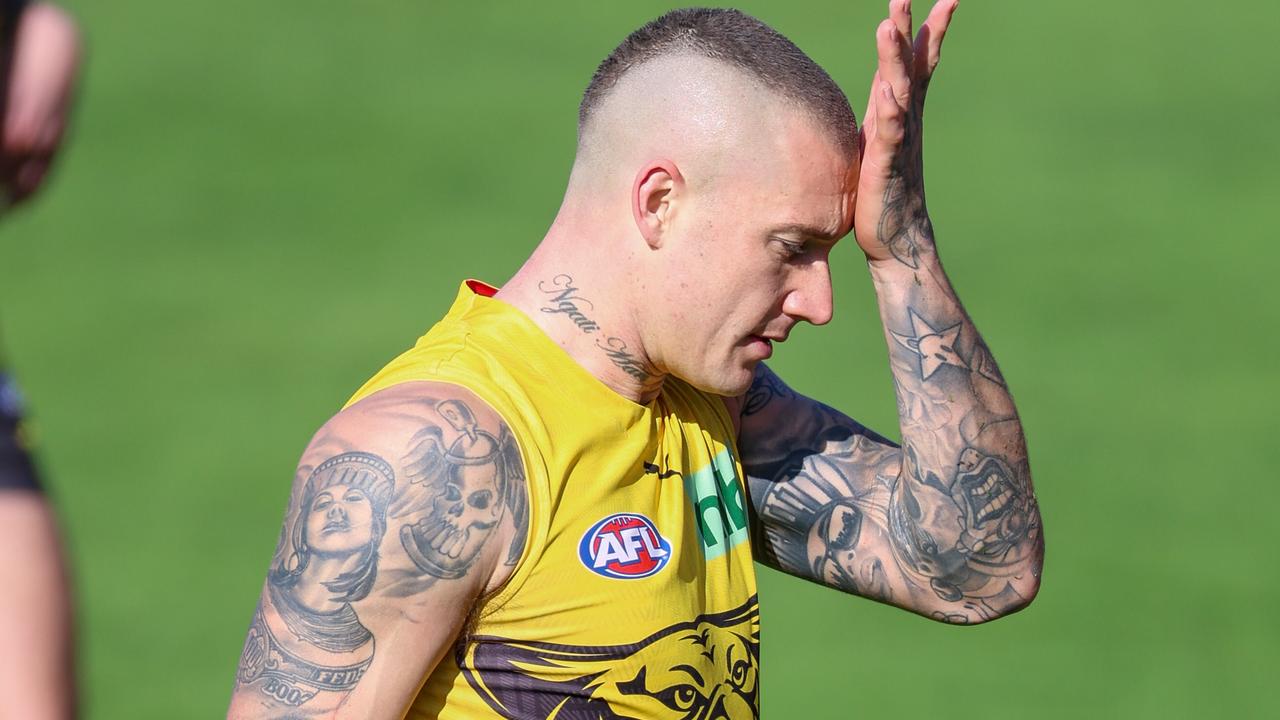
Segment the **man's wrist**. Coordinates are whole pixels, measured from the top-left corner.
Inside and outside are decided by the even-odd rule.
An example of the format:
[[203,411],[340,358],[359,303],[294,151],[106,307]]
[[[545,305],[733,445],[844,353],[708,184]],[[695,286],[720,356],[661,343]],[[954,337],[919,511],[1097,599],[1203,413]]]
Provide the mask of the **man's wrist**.
[[919,283],[919,273],[939,273],[943,270],[933,237],[931,224],[926,219],[908,232],[896,245],[894,251],[884,258],[867,258],[868,268],[875,284],[897,284],[905,281]]

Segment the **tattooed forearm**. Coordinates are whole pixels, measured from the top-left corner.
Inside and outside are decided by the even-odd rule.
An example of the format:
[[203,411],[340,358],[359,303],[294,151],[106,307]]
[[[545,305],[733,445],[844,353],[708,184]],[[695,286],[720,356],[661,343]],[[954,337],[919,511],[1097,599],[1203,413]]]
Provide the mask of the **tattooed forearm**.
[[947,287],[940,286],[931,267],[925,266],[881,292],[907,302],[883,305],[904,445],[901,450],[835,410],[793,393],[763,365],[743,402],[741,446],[755,513],[755,541],[761,559],[785,571],[843,590],[891,603],[945,622],[968,623],[987,621],[1024,607],[1036,593],[1043,549],[1040,515],[1033,492],[1021,427],[1005,382],[989,351]]
[[908,311],[911,322],[911,331],[905,335],[890,331],[893,338],[902,346],[919,356],[921,379],[927,380],[943,365],[952,365],[968,369],[968,365],[955,350],[956,343],[960,330],[960,322],[943,329],[935,329],[912,311]]
[[941,602],[962,604],[973,616],[958,609],[949,611],[943,619],[953,622],[984,620],[1021,606],[1026,600],[1008,580],[1024,573],[1038,572],[1032,556],[1040,548],[1039,515],[1029,489],[1003,461],[972,448],[963,449],[955,469],[943,477],[922,468],[914,446],[905,447],[903,471],[894,483],[888,513],[890,546],[906,580],[919,589],[928,588]]
[[874,270],[899,403],[903,442],[902,469],[894,481],[889,508],[888,540],[905,583],[929,591],[945,606],[935,609],[934,617],[951,622],[979,622],[1023,607],[1036,592],[1043,549],[1040,515],[1034,496],[1022,430],[1011,395],[991,353],[957,299],[935,256],[910,271]]
[[[548,296],[540,311],[544,313],[565,315],[585,334],[596,334],[602,332],[600,325],[585,313],[594,309],[594,304],[586,298],[582,297],[571,276],[561,273],[548,281],[541,281],[538,285],[539,290]],[[655,374],[642,360],[629,351],[627,343],[620,337],[606,335],[596,339],[596,346],[605,353],[609,360],[623,372],[642,383],[649,381]]]

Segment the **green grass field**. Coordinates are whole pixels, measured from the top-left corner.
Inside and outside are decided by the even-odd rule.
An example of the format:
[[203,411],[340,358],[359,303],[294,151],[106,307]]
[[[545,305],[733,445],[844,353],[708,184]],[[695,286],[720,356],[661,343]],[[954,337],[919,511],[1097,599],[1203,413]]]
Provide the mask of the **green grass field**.
[[[312,433],[366,378],[442,314],[462,277],[505,281],[552,220],[572,156],[577,97],[597,63],[627,32],[668,7],[653,3],[541,3],[498,7],[479,3],[186,3],[74,1],[91,47],[75,131],[47,194],[0,225],[0,301],[6,357],[32,403],[45,472],[63,516],[76,574],[84,700],[89,718],[205,718],[223,714],[242,639],[276,536],[295,460]],[[1247,0],[1220,14],[1207,3],[964,2],[931,93],[926,142],[930,206],[948,269],[1018,395],[1049,543],[1043,591],[1029,611],[989,626],[950,628],[761,570],[764,716],[771,718],[1279,717],[1280,581],[1272,555],[1280,493],[1276,409],[1280,394],[1280,304],[1274,222],[1279,98],[1267,31],[1280,21],[1275,4]],[[852,240],[835,254],[837,315],[830,327],[801,329],[772,364],[800,388],[895,436],[895,405],[866,271]],[[862,114],[880,3],[743,2],[825,64]]]

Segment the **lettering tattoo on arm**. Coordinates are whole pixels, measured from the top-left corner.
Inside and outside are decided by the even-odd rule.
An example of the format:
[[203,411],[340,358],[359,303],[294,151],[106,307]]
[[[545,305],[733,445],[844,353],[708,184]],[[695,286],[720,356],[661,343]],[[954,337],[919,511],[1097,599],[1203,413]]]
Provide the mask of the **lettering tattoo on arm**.
[[[319,717],[335,711],[375,662],[376,638],[360,617],[376,602],[380,612],[407,602],[422,602],[421,594],[438,582],[456,580],[470,573],[484,545],[507,515],[514,527],[513,540],[502,561],[514,565],[523,549],[528,517],[523,465],[518,446],[505,423],[483,428],[468,403],[458,399],[424,400],[434,411],[407,443],[398,476],[390,463],[380,455],[358,451],[340,452],[312,467],[300,466],[307,478],[295,484],[280,543],[261,600],[253,616],[236,675],[236,694],[251,693],[271,717]],[[343,447],[322,432],[312,444],[312,448]],[[408,623],[416,616],[401,613]]]
[[[586,313],[594,310],[594,303],[582,296],[572,277],[566,274],[558,274],[550,280],[539,281],[538,289],[548,296],[540,311],[549,314],[561,314],[568,318],[585,334],[593,335],[603,332],[601,326]],[[606,335],[595,339],[596,346],[603,351],[612,363],[625,373],[641,383],[649,381],[655,374],[644,362],[630,351],[627,344],[621,337]]]

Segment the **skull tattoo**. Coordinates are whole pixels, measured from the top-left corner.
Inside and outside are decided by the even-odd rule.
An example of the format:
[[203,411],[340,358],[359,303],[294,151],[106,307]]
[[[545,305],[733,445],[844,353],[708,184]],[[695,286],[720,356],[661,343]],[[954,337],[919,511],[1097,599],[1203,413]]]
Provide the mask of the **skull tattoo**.
[[904,570],[918,582],[926,583],[940,599],[955,602],[965,597],[980,598],[999,593],[1007,583],[991,580],[1009,575],[1031,549],[1040,529],[1033,522],[1033,498],[1004,462],[968,447],[961,453],[953,482],[945,483],[934,473],[921,471],[914,448],[908,446],[904,451],[904,473],[894,490],[889,509],[891,545]]
[[479,428],[476,420],[468,406],[456,399],[440,402],[436,409],[454,429],[463,434],[441,453],[438,442],[426,443],[418,464],[423,473],[414,480],[430,480],[434,490],[422,518],[401,528],[401,542],[410,558],[421,571],[437,577],[449,579],[463,577],[487,538],[500,521],[504,512],[507,481],[501,443],[497,437]]

